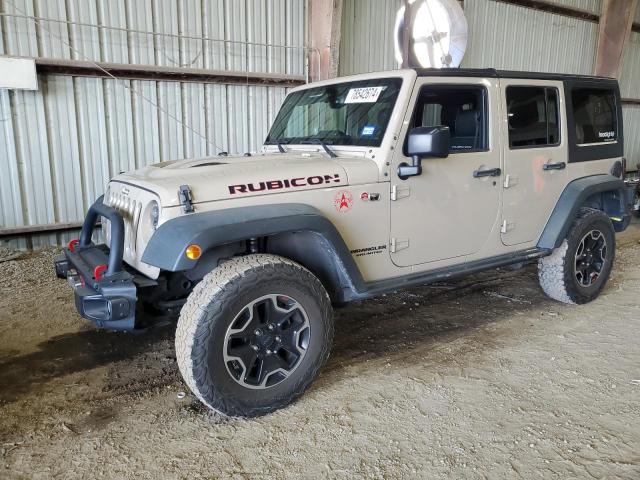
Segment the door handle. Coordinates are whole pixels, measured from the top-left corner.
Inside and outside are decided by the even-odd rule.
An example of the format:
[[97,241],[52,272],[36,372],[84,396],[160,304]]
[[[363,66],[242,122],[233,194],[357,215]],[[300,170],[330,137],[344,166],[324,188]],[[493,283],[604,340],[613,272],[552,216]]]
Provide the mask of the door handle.
[[475,170],[473,173],[473,177],[476,178],[486,177],[490,176],[493,177],[500,176],[502,172],[500,168],[492,168],[494,169],[480,170]]
[[547,171],[550,170],[562,170],[566,168],[566,163],[564,162],[559,162],[555,163],[545,163],[543,166],[543,170]]

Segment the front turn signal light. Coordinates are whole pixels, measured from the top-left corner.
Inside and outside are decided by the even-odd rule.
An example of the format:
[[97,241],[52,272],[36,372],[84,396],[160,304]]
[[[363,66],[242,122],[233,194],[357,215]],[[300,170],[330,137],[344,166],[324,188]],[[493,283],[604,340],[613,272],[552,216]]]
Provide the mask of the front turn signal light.
[[200,246],[195,244],[190,244],[186,249],[185,253],[186,257],[190,259],[191,260],[196,260],[200,258],[202,254],[202,250]]

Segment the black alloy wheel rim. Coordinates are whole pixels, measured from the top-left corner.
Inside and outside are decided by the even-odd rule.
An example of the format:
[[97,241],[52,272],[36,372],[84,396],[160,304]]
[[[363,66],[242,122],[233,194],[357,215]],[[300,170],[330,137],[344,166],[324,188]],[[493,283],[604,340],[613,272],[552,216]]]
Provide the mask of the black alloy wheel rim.
[[235,381],[246,388],[261,389],[272,387],[280,383],[292,374],[300,364],[306,353],[309,345],[310,327],[307,313],[299,302],[287,295],[269,294],[254,300],[242,308],[227,330],[224,341],[224,361],[228,372]]
[[579,244],[575,254],[575,277],[579,285],[583,287],[589,287],[600,277],[606,261],[607,249],[607,245],[605,237],[603,233],[597,230],[592,230],[583,237]]

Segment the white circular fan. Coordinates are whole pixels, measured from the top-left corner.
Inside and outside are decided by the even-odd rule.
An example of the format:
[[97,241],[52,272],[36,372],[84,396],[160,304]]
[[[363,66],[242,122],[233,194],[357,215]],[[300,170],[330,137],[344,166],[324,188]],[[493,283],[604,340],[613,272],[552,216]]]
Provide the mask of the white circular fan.
[[405,32],[409,35],[409,57],[405,63],[412,67],[435,68],[447,68],[458,67],[461,63],[466,49],[468,29],[467,22],[462,9],[457,0],[410,0],[408,4],[409,12],[409,25],[405,25],[405,5],[401,7],[397,13],[395,25],[395,57],[399,64],[403,64],[403,39]]

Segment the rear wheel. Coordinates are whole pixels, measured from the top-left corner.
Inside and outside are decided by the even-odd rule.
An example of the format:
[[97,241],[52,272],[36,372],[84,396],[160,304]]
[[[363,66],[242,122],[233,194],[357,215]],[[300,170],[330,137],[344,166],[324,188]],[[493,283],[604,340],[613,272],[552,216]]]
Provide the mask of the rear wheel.
[[601,211],[592,209],[583,209],[573,224],[565,240],[552,254],[539,260],[538,267],[540,285],[548,296],[563,303],[576,304],[586,303],[596,298],[603,288],[610,274],[615,256],[615,233],[611,221],[606,214]]
[[315,378],[328,357],[333,334],[332,314],[329,297],[319,280],[309,271],[292,261],[272,255],[249,255],[228,261],[206,276],[189,297],[180,315],[176,335],[176,350],[179,368],[186,382],[195,395],[209,407],[225,415],[250,417],[267,413],[286,405],[302,394]]

